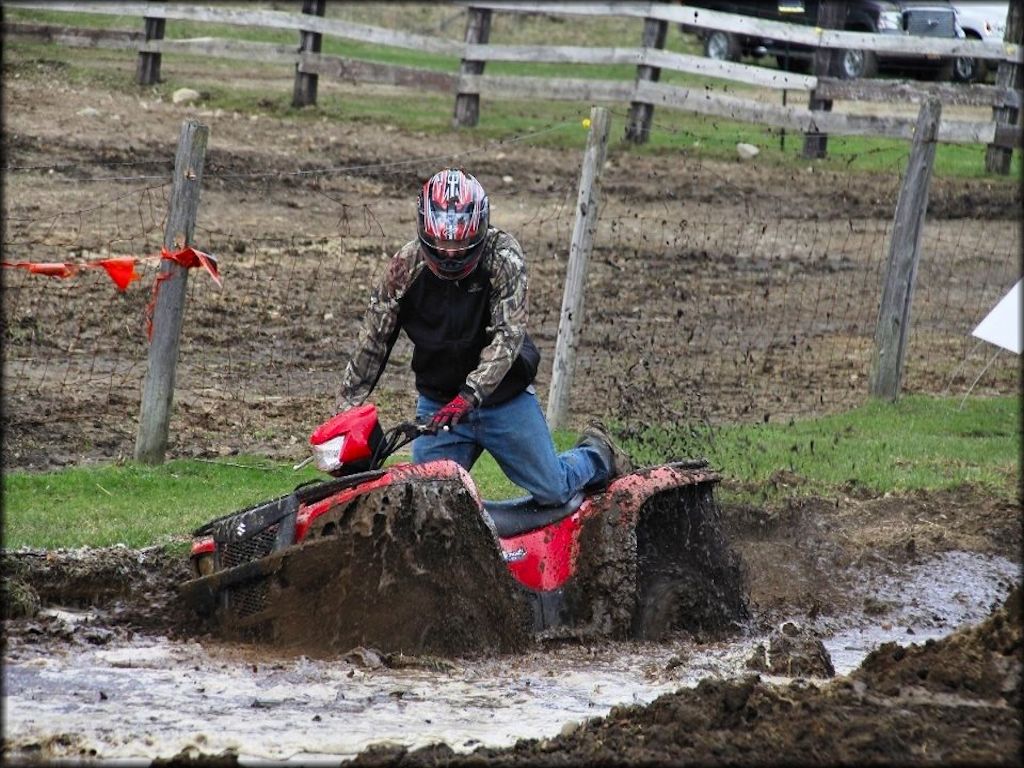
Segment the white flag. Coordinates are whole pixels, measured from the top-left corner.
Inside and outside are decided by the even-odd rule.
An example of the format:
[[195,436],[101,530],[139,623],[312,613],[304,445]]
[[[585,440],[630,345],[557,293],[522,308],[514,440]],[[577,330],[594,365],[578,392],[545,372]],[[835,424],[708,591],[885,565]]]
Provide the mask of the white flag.
[[1019,282],[1008,292],[974,330],[972,335],[1015,353],[1021,354],[1021,284],[1023,280]]

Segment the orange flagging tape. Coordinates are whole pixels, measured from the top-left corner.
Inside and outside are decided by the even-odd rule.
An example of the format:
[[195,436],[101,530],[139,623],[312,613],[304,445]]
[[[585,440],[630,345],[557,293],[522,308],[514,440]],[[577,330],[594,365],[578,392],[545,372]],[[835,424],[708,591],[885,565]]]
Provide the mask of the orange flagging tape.
[[[161,259],[171,261],[186,269],[195,268],[201,266],[207,271],[218,286],[222,287],[222,282],[218,267],[216,257],[188,246],[176,252],[172,253],[165,248],[161,248]],[[146,310],[146,319],[147,337],[151,342],[153,329],[153,316],[160,286],[162,282],[171,276],[172,272],[161,272],[157,277],[154,283],[151,298]]]
[[[20,268],[35,274],[59,278],[68,278],[77,274],[81,269],[92,268],[103,268],[122,293],[133,281],[141,279],[135,268],[141,259],[133,256],[121,256],[87,262],[79,264],[55,262],[43,263],[19,262],[0,262],[4,268]],[[160,259],[171,261],[186,269],[202,267],[212,278],[218,286],[223,287],[216,257],[189,246],[175,252],[170,252],[165,247],[161,249]],[[152,338],[152,319],[160,284],[171,275],[170,271],[158,274],[154,283],[150,302],[146,309],[147,338]]]
[[209,254],[197,250],[190,246],[171,254],[165,247],[161,251],[161,258],[173,261],[187,269],[195,268],[201,266],[210,274],[218,286],[222,286],[216,258]]
[[136,258],[129,257],[116,257],[88,262],[81,264],[59,263],[2,262],[2,267],[26,269],[30,273],[59,278],[67,278],[76,275],[81,269],[92,268],[103,268],[121,291],[125,290],[131,282],[141,278],[135,271]]

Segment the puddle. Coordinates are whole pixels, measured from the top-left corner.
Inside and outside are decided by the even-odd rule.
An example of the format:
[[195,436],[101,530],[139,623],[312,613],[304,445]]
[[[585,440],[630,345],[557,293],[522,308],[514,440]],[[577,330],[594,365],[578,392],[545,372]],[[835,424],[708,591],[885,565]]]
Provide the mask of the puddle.
[[864,582],[865,614],[819,621],[816,628],[829,634],[823,641],[831,656],[837,675],[846,674],[856,668],[869,652],[885,642],[895,642],[902,645],[919,644],[948,635],[962,625],[979,623],[1007,596],[1013,583],[1020,579],[1020,565],[998,557],[987,558],[974,553],[948,552],[911,568],[909,574],[899,575],[875,574]]
[[[306,764],[351,758],[374,743],[399,743],[413,748],[440,741],[463,753],[479,746],[508,747],[520,739],[556,736],[567,722],[606,715],[614,705],[643,703],[709,676],[728,677],[745,673],[744,662],[758,638],[701,646],[679,641],[656,644],[616,643],[558,648],[498,659],[457,662],[448,670],[370,668],[340,659],[329,661],[275,657],[252,649],[136,636],[132,641],[115,640],[101,648],[76,645],[32,657],[31,645],[8,651],[3,670],[5,756],[123,759],[167,757],[192,749],[208,754],[236,750],[244,764],[289,760]],[[945,635],[964,623],[976,623],[1006,595],[1020,568],[1007,559],[952,552],[892,577],[877,576],[865,582],[866,612],[855,616],[820,617],[814,626],[831,634],[824,639],[839,675],[854,669],[868,652],[889,639],[905,644]]]

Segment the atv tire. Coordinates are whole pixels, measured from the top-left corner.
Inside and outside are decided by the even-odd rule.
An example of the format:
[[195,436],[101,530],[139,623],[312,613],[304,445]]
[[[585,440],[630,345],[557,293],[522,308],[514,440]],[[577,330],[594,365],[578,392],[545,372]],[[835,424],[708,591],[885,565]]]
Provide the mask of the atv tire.
[[719,633],[732,631],[749,619],[742,561],[729,545],[722,531],[720,513],[709,483],[652,496],[644,505],[637,529],[637,566],[636,597],[631,632],[636,639],[659,640],[676,631]]
[[682,605],[686,599],[686,591],[683,587],[683,580],[671,574],[655,574],[641,590],[638,601],[632,633],[635,639],[646,641],[658,641],[664,639],[679,626],[680,616],[683,612]]

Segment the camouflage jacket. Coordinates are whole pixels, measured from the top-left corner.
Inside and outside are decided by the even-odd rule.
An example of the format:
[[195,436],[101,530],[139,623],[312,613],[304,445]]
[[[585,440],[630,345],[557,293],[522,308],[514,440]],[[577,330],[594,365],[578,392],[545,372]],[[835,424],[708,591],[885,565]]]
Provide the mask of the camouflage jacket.
[[517,240],[507,233],[491,227],[487,235],[480,263],[470,275],[458,281],[442,280],[429,269],[416,239],[406,244],[392,257],[386,272],[372,292],[358,340],[358,348],[345,369],[336,406],[339,412],[365,401],[381,375],[400,330],[404,330],[414,344],[412,364],[419,393],[444,403],[460,393],[472,395],[478,404],[491,405],[510,399],[533,382],[540,356],[527,333],[527,277],[523,255]]

